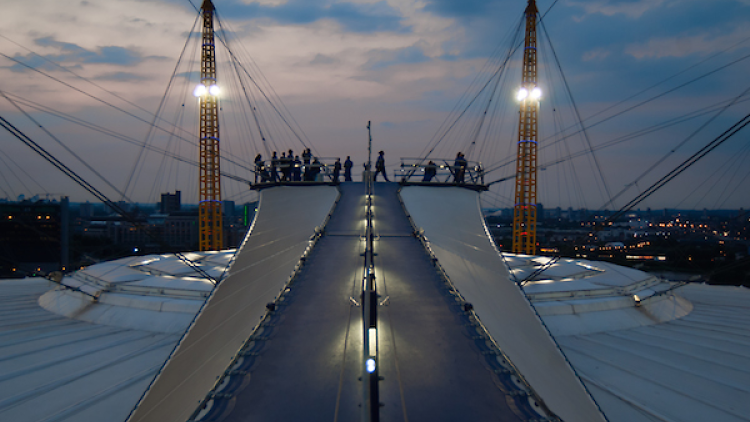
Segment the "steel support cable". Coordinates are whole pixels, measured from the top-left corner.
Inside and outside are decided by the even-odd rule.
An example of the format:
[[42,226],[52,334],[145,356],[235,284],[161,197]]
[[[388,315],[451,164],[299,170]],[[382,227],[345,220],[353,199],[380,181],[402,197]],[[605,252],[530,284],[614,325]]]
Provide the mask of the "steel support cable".
[[[267,155],[270,159],[271,155],[271,151],[268,147],[267,140],[264,134],[262,126],[259,121],[256,108],[253,104],[253,100],[251,100],[246,87],[240,76],[240,84],[242,88],[244,95],[256,125],[256,128],[258,132],[263,146]],[[236,61],[232,55],[231,62],[239,76],[239,72],[236,68]]]
[[[504,70],[510,58],[518,49],[524,41],[519,39],[519,35],[524,22],[522,17],[516,27],[512,40],[516,40],[516,42],[511,41],[511,46],[516,45],[515,48],[511,47],[505,59],[497,70],[491,76],[475,96],[459,114],[448,127],[444,129],[447,123],[451,120],[451,116],[455,114],[459,108],[461,102],[468,97],[471,87],[475,82],[479,80],[480,72],[471,83],[469,88],[459,100],[457,104],[435,133],[433,140],[429,143],[435,142],[434,146],[424,148],[429,149],[427,153],[423,152],[418,155],[425,157],[417,165],[421,165],[432,153],[463,116],[491,82],[497,74]],[[540,17],[540,23],[556,4],[558,0],[555,0],[545,12]],[[486,68],[494,59],[492,55],[485,65]],[[409,175],[413,175],[414,169]],[[443,135],[439,135],[442,131]]]
[[[732,100],[719,110],[681,142],[658,160],[632,182],[631,184],[636,184],[655,169],[674,153],[697,135],[722,114],[750,92],[750,88],[748,88]],[[606,209],[606,206],[613,205],[613,201],[625,193],[629,189],[629,185],[628,185],[606,203],[602,208]]]
[[[261,103],[252,92],[252,90],[248,89],[242,77],[243,72],[257,88],[258,86],[253,79],[242,66],[239,59],[233,53],[229,48],[227,43],[219,35],[219,40],[224,44],[229,56],[229,61],[234,70],[243,92],[244,96],[253,118],[256,128],[258,132],[265,152],[270,160],[271,151],[280,149],[275,140],[275,136],[273,136],[263,128],[269,126],[263,118],[263,115],[256,105]],[[272,145],[270,149],[268,144],[269,140]],[[222,25],[221,20],[218,25]]]
[[671,171],[654,183],[647,189],[620,209],[607,220],[611,222],[622,215],[647,198],[670,181],[729,139],[750,123],[750,115],[749,113],[736,123],[687,159]]
[[[743,147],[739,153],[733,154],[731,159],[727,161],[725,165],[718,167],[709,175],[703,178],[700,184],[692,188],[690,192],[674,207],[677,208],[691,196],[696,193],[714,177],[718,175],[711,188],[707,189],[700,199],[695,202],[697,204],[706,199],[708,195],[715,192],[714,189],[718,188],[719,183],[730,171],[734,170],[730,182],[722,183],[723,187],[722,192],[717,199],[713,209],[718,209],[718,202],[724,195],[741,168],[747,168],[745,165],[747,155],[750,150],[750,143]],[[732,192],[733,194],[740,185],[736,185]],[[743,179],[741,183],[750,175],[749,172]],[[730,198],[728,197],[724,202]]]
[[[705,115],[717,110],[721,107],[719,105],[728,101],[723,101],[715,105],[709,106],[666,121],[614,139],[606,142],[595,147],[595,150],[607,148],[649,134],[680,124]],[[548,167],[559,164],[586,154],[586,152],[578,152],[567,155],[557,160],[545,163],[543,166]],[[737,103],[742,103],[750,101],[750,99],[745,99]],[[509,165],[510,163],[504,164]]]
[[[107,93],[129,105],[142,111],[149,115],[153,114],[149,110],[137,104],[126,99],[115,92],[109,90],[85,77],[84,77],[65,67],[57,63],[14,41],[0,34],[0,37],[5,39],[14,44],[28,51],[35,56],[70,74]],[[163,122],[172,125],[172,123],[164,119],[158,119]],[[30,66],[23,64],[26,68]],[[22,63],[17,61],[17,63],[22,64]],[[44,76],[48,76],[45,73]]]
[[[11,194],[8,194],[8,193],[4,188],[0,186],[0,190],[4,193],[7,198],[15,197],[15,192],[14,192],[11,184],[9,183],[2,170],[2,168],[9,168],[8,164],[0,157],[0,161],[3,165],[0,169],[0,177],[6,184],[11,191]],[[27,189],[28,192],[28,188],[24,188]]]
[[[65,113],[52,109],[29,100],[24,100],[15,95],[5,92],[4,94],[15,99],[19,103],[54,116],[83,127],[137,146],[143,146],[143,141],[119,133]],[[197,167],[198,163],[190,159],[171,153],[164,149],[148,144],[147,148],[154,152],[164,154],[173,159]],[[250,183],[250,180],[229,173],[221,172],[222,177],[226,177],[244,183]],[[239,167],[248,171],[254,172],[254,169],[245,166],[229,158],[224,159]],[[177,137],[180,139],[187,142],[193,147],[197,147],[197,144],[186,139]]]
[[[124,190],[126,194],[130,187],[133,178],[141,162],[143,155],[146,150],[145,146],[148,145],[152,136],[153,130],[156,126],[156,122],[160,115],[163,107],[176,76],[177,72],[186,50],[192,38],[188,35],[187,39],[179,56],[174,68],[171,76],[163,94],[153,118],[148,127],[148,130],[144,140],[144,147],[140,149],[132,170],[127,180]],[[197,16],[188,34],[191,34],[195,28],[199,20],[200,16]]]
[[[642,101],[628,108],[585,127],[585,129],[588,129],[624,114],[664,96],[682,88],[729,67],[749,58],[750,58],[750,54],[749,54],[712,70],[675,87]],[[578,134],[582,131],[578,129],[578,131],[568,134],[550,143],[545,143],[541,148],[543,149],[556,143]],[[507,166],[513,162],[505,162],[488,169],[485,173],[494,172],[497,168]],[[546,141],[546,139],[541,141],[541,142]]]
[[[505,57],[500,66],[495,70],[487,81],[481,87],[475,96],[470,100],[466,106],[450,124],[443,130],[450,118],[458,108],[458,104],[449,115],[433,137],[434,141],[434,145],[430,148],[426,154],[419,154],[423,157],[417,166],[420,165],[432,154],[439,144],[443,141],[458,122],[467,112],[472,105],[481,95],[487,87],[497,75],[506,69],[507,64],[512,56],[520,47],[522,42],[511,43],[511,47]],[[518,40],[523,22],[523,20],[519,20],[513,40]],[[413,175],[418,167],[416,167],[410,172],[409,176]],[[462,99],[468,97],[466,94]],[[514,43],[516,47],[512,47]],[[442,135],[438,135],[442,132]]]
[[596,167],[598,173],[610,203],[612,202],[612,196],[605,177],[598,159],[594,153],[593,146],[585,127],[576,103],[569,85],[565,76],[560,62],[552,43],[551,39],[544,23],[540,20],[540,25],[546,37],[547,44],[549,45],[551,51],[563,82],[567,93],[572,105],[583,135]]
[[[129,112],[106,101],[87,93],[60,80],[12,58],[0,52],[0,55],[18,63],[23,66],[43,75],[76,91],[125,114],[151,126],[152,123]],[[251,181],[232,175],[226,175],[222,173],[222,175],[238,181],[249,183]],[[168,134],[172,134],[172,133],[158,125],[154,125],[155,128],[167,133]],[[177,138],[196,146],[198,145],[181,136]],[[240,166],[254,173],[254,169],[246,168],[248,167]],[[151,146],[147,146],[148,149],[152,150]],[[237,164],[236,162],[232,161],[232,163]],[[9,92],[8,95],[12,95]],[[120,139],[124,139],[121,136]]]
[[[710,113],[718,109],[731,100],[725,100],[716,104],[699,109],[668,120],[637,131],[630,134],[624,135],[594,147],[594,151],[614,146],[621,143],[683,123]],[[586,154],[586,151],[579,151],[549,162],[544,163],[539,166],[545,168],[554,166],[568,161]],[[498,170],[514,163],[511,159],[498,164],[493,168],[486,170],[485,174]],[[491,182],[487,185],[492,185],[498,183],[514,178],[516,176],[512,175]],[[557,140],[541,147],[541,149],[558,144]],[[737,102],[740,103],[750,101],[750,99],[745,99]]]
[[[229,46],[229,40],[221,33],[217,36],[227,50],[229,54],[244,72],[250,80],[256,87],[279,117],[290,130],[304,148],[313,147],[310,149],[315,149],[313,145],[308,145],[291,125],[287,119],[276,106],[266,93],[260,86],[253,76],[249,72],[239,61],[233,51]],[[219,18],[218,12],[216,15],[219,26],[221,28],[223,24],[223,20]]]
[[[448,115],[441,124],[426,147],[419,155],[426,157],[430,156],[440,142],[452,129],[461,117],[460,114],[454,121],[453,117],[458,113],[461,108],[463,103],[471,96],[475,86],[481,86],[482,76],[492,68],[496,67],[495,60],[502,68],[500,53],[502,44],[501,42],[492,53],[464,92]],[[519,24],[516,26],[515,30],[509,33],[511,46],[517,43],[521,29],[522,21],[519,20]],[[465,113],[472,104],[482,93],[484,87],[477,91],[476,97],[469,102],[461,113]],[[493,75],[484,84],[485,86],[492,82]],[[436,144],[431,147],[432,142]],[[454,122],[449,124],[452,120]]]
[[[26,145],[75,182],[130,223],[137,227],[141,228],[146,235],[159,242],[159,238],[152,233],[144,226],[139,222],[135,220],[131,214],[127,212],[88,182],[50,153],[1,116],[0,117],[0,126]],[[196,264],[181,253],[176,251],[175,255],[184,263],[211,282],[216,285],[217,281]]]
[[0,95],[13,105],[18,110],[58,144],[75,158],[79,162],[111,188],[117,193],[121,195],[122,199],[131,202],[131,200],[121,191],[108,180],[100,173],[92,167],[83,159],[48,130],[40,123],[19,106],[15,101],[6,96],[4,92],[0,91]]
[[488,111],[493,104],[492,100],[496,93],[501,80],[501,75],[499,75],[495,78],[495,82],[492,89],[489,93],[489,99],[480,117],[480,120],[477,125],[471,138],[471,143],[469,148],[467,151],[467,155],[471,156],[471,154],[482,129],[487,116]]
[[604,118],[581,129],[565,136],[562,139],[578,134],[583,130],[592,128],[635,109],[687,86],[702,79],[747,59],[750,58],[750,54],[748,54],[731,62],[714,69],[713,70],[688,81],[654,96],[640,102],[617,113],[608,117]]
[[[247,50],[245,49],[243,44],[239,43],[240,49],[240,53],[244,53],[247,59],[247,61],[253,68],[260,78],[251,78],[252,82],[257,85],[257,80],[260,79],[260,82],[264,84],[269,92],[271,97],[275,99],[281,108],[288,116],[290,122],[296,127],[296,131],[290,123],[286,121],[280,110],[277,112],[287,126],[294,133],[295,137],[299,137],[299,133],[307,141],[306,145],[300,138],[300,141],[305,148],[309,147],[316,156],[320,155],[311,141],[305,133],[301,126],[296,120],[291,112],[266,77],[262,70],[257,64]],[[275,104],[269,100],[272,106]],[[223,21],[219,23],[223,25]],[[261,92],[265,95],[265,92]]]
[[[750,172],[745,174],[741,181],[735,185],[734,189],[727,195],[725,200],[718,204],[718,198],[714,208],[719,209],[724,206],[724,205],[735,193],[741,186],[745,185],[745,181],[750,177]],[[746,152],[741,159],[738,160],[737,171],[741,168],[744,163],[746,162],[747,152]]]
[[[10,169],[11,165],[7,163],[12,163],[14,165],[27,177],[31,180],[38,186],[39,186],[44,193],[48,193],[45,188],[38,183],[27,171],[14,160],[10,157],[9,157],[5,151],[0,150],[0,153],[8,159],[8,162],[0,158],[0,162],[2,162],[4,168]],[[23,180],[15,172],[11,171],[11,173],[26,191],[26,192],[30,193],[32,192]],[[0,175],[6,183],[15,197],[15,192],[13,192],[12,186],[1,170],[0,171]],[[9,197],[6,191],[2,189],[5,194]]]
[[[734,170],[729,181],[722,184],[724,185],[720,195],[716,200],[714,205],[714,209],[717,209],[726,202],[739,187],[744,184],[744,182],[750,175],[750,173],[746,173],[740,182],[741,183],[736,184],[730,195],[726,196],[724,200],[722,200],[729,188],[733,183],[738,174],[741,169],[747,169],[745,165],[750,145],[745,144],[740,154],[735,154],[729,164],[726,167],[724,175],[726,175],[733,166]],[[708,191],[704,196],[704,197],[708,195]],[[714,185],[718,184],[718,180]]]
[[[750,40],[750,36],[720,51],[715,53],[672,75],[624,99],[589,116],[583,120],[584,122],[612,109],[652,89],[667,82],[688,71],[704,63],[709,61],[726,52]],[[575,127],[575,125],[571,125],[552,136],[566,131]]]
[[[179,129],[185,131],[183,128],[184,123],[186,98],[191,97],[189,81],[189,78],[184,78],[184,82],[182,85],[182,93],[176,97],[182,99],[181,103],[170,122],[172,125],[173,131],[169,133],[166,145],[164,149],[174,155],[179,155],[180,146],[180,142],[175,142],[172,148],[174,139],[179,137],[175,132]],[[169,182],[173,169],[175,173],[175,183],[174,190],[178,189],[177,183],[179,171],[179,161],[169,161],[167,166],[168,154],[162,154],[162,158],[156,178],[158,182],[166,173],[167,185],[168,190]],[[197,53],[198,48],[192,48],[186,63],[194,63]],[[159,188],[158,183],[153,183],[148,198],[156,198],[157,192]],[[188,132],[194,140],[197,138],[196,134]],[[194,23],[193,29],[197,22],[197,17]],[[178,152],[172,152],[173,147]],[[146,145],[146,141],[142,144]]]
[[[40,74],[94,100],[118,111],[139,121],[146,124],[151,125],[152,123],[126,110],[111,103],[86,92],[63,81],[24,63],[19,61],[0,52],[0,56],[4,57],[21,65],[22,66]],[[156,128],[167,133],[171,133],[169,131],[156,124]],[[180,137],[180,139],[187,140],[184,138]]]

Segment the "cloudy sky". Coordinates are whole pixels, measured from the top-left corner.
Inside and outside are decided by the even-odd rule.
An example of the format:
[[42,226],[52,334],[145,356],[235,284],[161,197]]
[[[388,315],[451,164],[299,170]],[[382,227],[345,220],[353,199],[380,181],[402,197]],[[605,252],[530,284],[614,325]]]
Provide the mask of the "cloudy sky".
[[[298,130],[293,135],[267,110],[260,118],[265,145],[247,107],[242,117],[242,85],[232,81],[232,70],[221,52],[218,73],[223,90],[222,151],[232,158],[222,168],[241,178],[253,178],[241,168],[257,154],[276,149],[302,149],[298,136],[323,158],[351,155],[358,169],[366,158],[367,122],[372,121],[373,148],[385,150],[390,169],[396,171],[401,157],[419,157],[441,137],[433,158],[451,158],[460,149],[492,171],[487,182],[512,174],[518,108],[513,99],[520,56],[512,56],[494,97],[485,93],[443,139],[440,130],[458,104],[460,110],[497,69],[499,62],[513,45],[513,34],[522,18],[525,0],[214,0],[218,15],[233,52],[264,90],[250,97],[260,103],[266,94]],[[544,16],[544,30],[540,30],[540,86],[545,90],[540,119],[540,164],[548,163],[540,173],[540,201],[546,206],[598,208],[627,187],[614,203],[621,206],[750,112],[747,96],[737,97],[750,87],[750,0],[540,0],[537,7]],[[196,160],[197,151],[182,138],[197,137],[190,86],[195,81],[196,37],[189,37],[196,21],[198,0],[5,0],[0,22],[0,114],[112,198],[155,203],[160,193],[181,189],[188,203],[197,200],[197,171],[184,161]],[[737,208],[750,206],[749,128],[732,138],[639,206],[643,208]],[[67,194],[76,202],[92,198],[7,132],[0,133],[0,197]],[[496,184],[484,200],[486,206],[512,207],[511,181]],[[564,84],[569,86],[589,138],[560,131],[578,124]],[[250,199],[246,186],[226,180],[223,196],[240,202]],[[97,132],[72,123],[75,118],[101,126]],[[149,129],[158,109],[160,129]],[[161,150],[185,160],[165,159]],[[482,110],[491,111],[480,129]],[[596,155],[583,154],[591,145]],[[153,148],[142,151],[144,141]]]

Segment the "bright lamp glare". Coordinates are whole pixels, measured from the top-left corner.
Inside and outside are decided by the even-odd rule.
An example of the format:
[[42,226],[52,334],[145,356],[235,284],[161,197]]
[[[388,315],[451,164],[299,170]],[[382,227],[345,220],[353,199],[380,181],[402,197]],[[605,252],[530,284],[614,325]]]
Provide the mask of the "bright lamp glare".
[[216,85],[214,84],[208,88],[210,95],[214,96],[218,96],[220,92],[220,88]]
[[517,94],[517,100],[520,101],[524,100],[528,95],[528,90],[525,88],[520,88]]
[[366,362],[366,369],[368,373],[372,373],[374,372],[376,368],[376,364],[374,359],[368,359]]
[[205,94],[207,91],[206,85],[200,84],[198,85],[197,85],[193,93],[195,95],[193,96],[199,97],[205,95]]
[[541,97],[542,93],[540,88],[539,87],[535,87],[532,91],[531,94],[531,98],[535,100],[537,100]]

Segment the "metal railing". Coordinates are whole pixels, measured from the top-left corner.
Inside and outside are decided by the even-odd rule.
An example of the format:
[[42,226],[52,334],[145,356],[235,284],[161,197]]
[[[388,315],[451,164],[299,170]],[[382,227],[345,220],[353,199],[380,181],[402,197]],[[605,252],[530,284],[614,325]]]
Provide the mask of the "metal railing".
[[[283,159],[256,161],[254,170],[255,178],[254,184],[294,182],[327,182],[336,181],[334,175],[335,162],[340,157],[312,157],[312,159],[306,161],[295,159],[291,160]],[[342,180],[344,176],[344,164],[342,161],[339,173],[338,181]]]
[[438,183],[447,184],[451,183],[459,185],[484,185],[484,171],[481,162],[473,161],[458,161],[454,159],[435,159],[429,160],[422,158],[402,157],[400,167],[395,173],[402,183]]

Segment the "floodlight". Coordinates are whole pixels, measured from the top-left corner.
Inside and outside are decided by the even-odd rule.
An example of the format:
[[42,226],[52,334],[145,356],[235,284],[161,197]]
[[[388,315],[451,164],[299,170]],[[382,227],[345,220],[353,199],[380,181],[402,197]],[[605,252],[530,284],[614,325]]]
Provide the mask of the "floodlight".
[[205,95],[207,91],[206,85],[200,84],[198,85],[197,85],[193,93],[193,94],[195,97],[199,97]]
[[212,84],[208,89],[209,94],[213,96],[218,96],[220,93],[220,89],[216,84]]
[[518,92],[516,97],[518,101],[521,101],[528,97],[528,90],[525,88],[520,88]]
[[531,98],[535,100],[537,100],[541,97],[542,93],[541,89],[539,87],[535,87],[531,92]]

